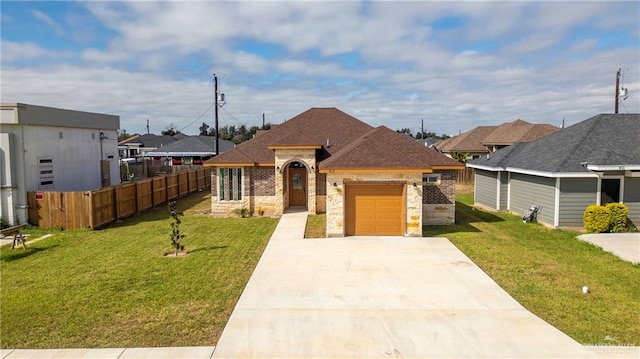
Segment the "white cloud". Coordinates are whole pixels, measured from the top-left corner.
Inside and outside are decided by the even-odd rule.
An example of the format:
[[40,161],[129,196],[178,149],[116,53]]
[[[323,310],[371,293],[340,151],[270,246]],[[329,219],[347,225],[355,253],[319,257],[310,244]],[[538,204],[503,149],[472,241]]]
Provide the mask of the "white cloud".
[[[147,116],[156,134],[172,122],[180,127],[189,123],[209,107],[213,99],[212,72],[219,75],[220,87],[227,97],[225,110],[249,125],[258,125],[264,112],[270,122],[279,122],[313,106],[336,106],[374,125],[416,128],[421,118],[437,133],[458,133],[482,124],[497,124],[519,118],[534,122],[577,121],[601,112],[611,112],[614,72],[619,67],[626,67],[625,82],[631,97],[623,104],[630,112],[640,112],[638,43],[622,49],[598,47],[598,33],[588,33],[573,42],[568,36],[577,27],[611,29],[611,19],[624,19],[618,24],[626,36],[637,36],[638,19],[627,13],[637,5],[604,3],[502,2],[249,2],[90,2],[82,3],[101,24],[115,33],[107,42],[78,50],[79,63],[67,63],[68,56],[46,49],[46,43],[2,41],[2,99],[120,115],[123,127],[131,133],[143,131]],[[242,45],[248,40],[277,48],[269,57]],[[433,28],[433,22],[443,17],[460,19],[452,28],[444,31]],[[58,59],[50,64],[28,67],[19,60]],[[87,26],[87,22],[67,17],[71,29]],[[201,122],[212,123],[212,112],[186,131],[196,132]],[[348,66],[333,56],[342,54],[358,61]],[[222,124],[233,119],[222,114]],[[96,37],[98,29],[88,39]]]
[[36,44],[27,42],[14,42],[5,40],[1,40],[0,44],[1,52],[1,58],[4,63],[18,61],[30,60],[41,57],[47,56],[49,52]]
[[508,47],[505,51],[510,51],[517,54],[525,54],[535,52],[539,52],[543,50],[547,49],[558,43],[561,35],[556,33],[542,32],[525,38]]
[[38,10],[31,10],[32,15],[37,19],[42,22],[49,26],[55,31],[57,35],[61,36],[65,34],[65,32],[62,26],[55,21],[49,16],[43,12]]

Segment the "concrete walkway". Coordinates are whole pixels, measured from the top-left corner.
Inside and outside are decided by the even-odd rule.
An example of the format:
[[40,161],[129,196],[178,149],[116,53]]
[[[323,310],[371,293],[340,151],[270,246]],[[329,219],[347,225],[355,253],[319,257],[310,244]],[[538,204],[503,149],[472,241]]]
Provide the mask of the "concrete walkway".
[[256,268],[216,346],[213,358],[493,358],[591,358],[600,357],[597,353],[583,346],[523,308],[445,238],[366,237],[302,239],[302,227],[306,220],[306,213],[291,213],[283,216]]
[[603,233],[599,234],[586,234],[576,237],[580,240],[591,243],[599,247],[608,252],[612,253],[622,259],[634,263],[640,263],[640,233]]

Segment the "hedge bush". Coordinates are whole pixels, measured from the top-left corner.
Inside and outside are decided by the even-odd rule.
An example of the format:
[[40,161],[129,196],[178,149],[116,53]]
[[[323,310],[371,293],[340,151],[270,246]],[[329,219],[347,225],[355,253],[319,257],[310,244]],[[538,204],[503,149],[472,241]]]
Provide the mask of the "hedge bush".
[[600,233],[609,231],[610,225],[611,215],[610,211],[606,206],[593,205],[589,205],[585,210],[583,219],[585,228],[587,232],[592,233]]
[[609,230],[613,233],[617,233],[626,231],[627,227],[627,222],[628,210],[627,206],[621,203],[614,203],[616,202],[606,204],[606,208],[610,211],[610,226]]

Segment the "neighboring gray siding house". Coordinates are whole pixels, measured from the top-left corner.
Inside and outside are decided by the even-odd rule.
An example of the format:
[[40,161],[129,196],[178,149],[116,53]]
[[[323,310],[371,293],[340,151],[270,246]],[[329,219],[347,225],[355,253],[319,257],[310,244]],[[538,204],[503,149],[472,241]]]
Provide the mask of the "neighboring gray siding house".
[[582,227],[584,209],[591,204],[605,204],[611,202],[622,202],[629,208],[629,217],[637,227],[640,223],[640,114],[601,114],[531,142],[518,143],[470,162],[466,165],[475,169],[475,204],[485,208],[521,214],[533,204],[543,206],[537,221],[555,227]]
[[117,141],[117,133],[120,123],[119,116],[62,109],[18,103],[1,103],[0,108],[0,218],[11,225],[27,223],[28,217],[27,192],[42,191],[84,191],[119,184]]

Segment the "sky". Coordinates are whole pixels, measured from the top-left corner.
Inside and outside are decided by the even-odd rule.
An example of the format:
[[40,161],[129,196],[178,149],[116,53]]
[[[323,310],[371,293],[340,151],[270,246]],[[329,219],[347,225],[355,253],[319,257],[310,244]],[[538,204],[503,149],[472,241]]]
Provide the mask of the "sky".
[[148,118],[150,132],[156,134],[172,125],[186,134],[197,134],[202,123],[214,126],[214,73],[227,102],[219,110],[219,126],[234,125],[261,126],[263,113],[267,123],[278,124],[312,107],[336,107],[371,125],[419,131],[423,122],[425,131],[454,135],[481,125],[495,125],[520,119],[530,122],[568,126],[601,113],[614,113],[616,72],[621,69],[620,86],[629,90],[627,99],[620,98],[619,113],[640,113],[640,1],[468,1],[409,1],[405,2],[379,1],[166,1],[162,2],[136,1],[33,2],[3,0],[0,4],[1,19],[0,34],[0,97],[3,104],[15,102],[116,115],[120,116],[120,127],[130,133],[145,133]]

